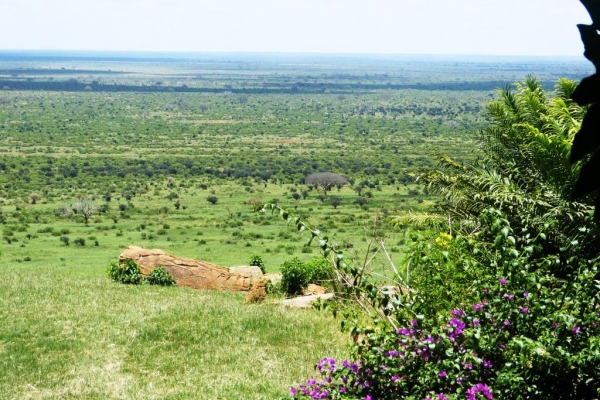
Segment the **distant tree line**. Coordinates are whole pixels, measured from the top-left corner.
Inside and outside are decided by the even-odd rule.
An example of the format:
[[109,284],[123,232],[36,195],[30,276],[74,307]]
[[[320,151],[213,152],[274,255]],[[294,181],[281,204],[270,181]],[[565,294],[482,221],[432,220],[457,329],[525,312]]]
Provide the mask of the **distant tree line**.
[[[0,83],[0,88],[7,90],[30,90],[35,91],[39,90],[52,91],[77,92],[93,91],[98,92],[176,92],[180,93],[187,92],[221,93],[226,92],[245,94],[283,94],[306,93],[322,93],[326,91],[337,93],[350,93],[357,90],[400,90],[411,89],[435,91],[439,90],[450,91],[491,91],[499,87],[505,87],[510,82],[497,80],[489,81],[476,81],[404,84],[336,83],[327,82],[319,83],[299,82],[291,83],[282,83],[272,82],[258,88],[220,88],[190,87],[186,85],[174,86],[151,84],[136,85],[118,84],[108,84],[96,82],[80,82],[74,78],[64,81],[38,81],[30,79],[2,79]],[[541,82],[545,89],[552,90],[553,82]]]

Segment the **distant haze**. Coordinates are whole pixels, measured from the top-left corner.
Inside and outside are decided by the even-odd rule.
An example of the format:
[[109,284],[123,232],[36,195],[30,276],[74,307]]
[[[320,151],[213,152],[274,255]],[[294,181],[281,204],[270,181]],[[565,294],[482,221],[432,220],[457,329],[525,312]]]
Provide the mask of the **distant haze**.
[[0,49],[152,51],[199,52],[274,52],[343,53],[451,54],[494,55],[580,55],[583,50],[575,24],[591,22],[581,2],[574,0],[251,0],[0,0]]

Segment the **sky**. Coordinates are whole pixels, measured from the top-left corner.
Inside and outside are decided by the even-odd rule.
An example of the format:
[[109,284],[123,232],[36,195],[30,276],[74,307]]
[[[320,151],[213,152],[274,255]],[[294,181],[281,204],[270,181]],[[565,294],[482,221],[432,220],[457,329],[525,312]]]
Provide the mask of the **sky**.
[[352,53],[502,55],[557,55],[580,56],[584,50],[575,24],[590,23],[590,17],[578,0],[0,0],[0,50],[88,50],[131,51]]

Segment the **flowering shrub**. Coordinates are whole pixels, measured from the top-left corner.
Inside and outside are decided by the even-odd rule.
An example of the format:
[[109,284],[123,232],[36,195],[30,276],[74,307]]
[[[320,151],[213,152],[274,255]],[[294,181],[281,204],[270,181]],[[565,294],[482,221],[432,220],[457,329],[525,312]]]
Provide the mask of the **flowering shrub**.
[[[292,398],[337,399],[468,399],[519,398],[588,399],[600,397],[600,305],[598,274],[600,259],[586,260],[578,259],[579,250],[596,236],[594,229],[584,228],[568,247],[551,251],[545,248],[546,239],[542,232],[534,238],[524,229],[516,234],[498,211],[488,210],[481,217],[482,226],[487,227],[480,236],[478,244],[473,244],[472,238],[457,237],[452,240],[462,243],[485,266],[471,287],[472,295],[464,298],[475,301],[460,304],[460,299],[450,299],[459,305],[450,311],[437,310],[420,295],[401,295],[388,300],[386,293],[379,293],[381,304],[392,304],[394,308],[387,307],[399,329],[376,318],[372,322],[379,329],[371,329],[364,343],[358,347],[352,360],[323,359],[317,366],[319,377],[291,388]],[[564,272],[559,277],[555,273],[556,269]]]

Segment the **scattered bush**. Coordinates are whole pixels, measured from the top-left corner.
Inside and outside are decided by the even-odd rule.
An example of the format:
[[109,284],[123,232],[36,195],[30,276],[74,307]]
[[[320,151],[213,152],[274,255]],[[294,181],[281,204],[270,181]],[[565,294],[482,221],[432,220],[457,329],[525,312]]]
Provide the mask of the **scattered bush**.
[[177,285],[173,276],[161,265],[157,265],[156,268],[151,271],[146,280],[150,285],[171,286]]
[[85,239],[81,238],[76,238],[74,241],[75,244],[79,246],[84,247],[85,245]]
[[65,246],[68,246],[70,241],[70,238],[67,236],[61,236],[60,239],[61,242],[65,244]]
[[303,288],[312,283],[319,284],[324,284],[331,276],[331,268],[325,259],[319,257],[304,263],[303,263],[296,257],[282,264],[280,268],[282,275],[281,285],[283,292],[289,295],[296,295],[301,293]]
[[260,268],[263,274],[267,273],[264,265],[264,261],[263,261],[261,256],[259,255],[253,255],[249,263],[250,266],[256,266]]
[[114,262],[109,265],[108,272],[108,276],[113,280],[120,283],[127,284],[142,284],[143,279],[139,265],[132,260],[128,259],[120,265],[118,263]]

